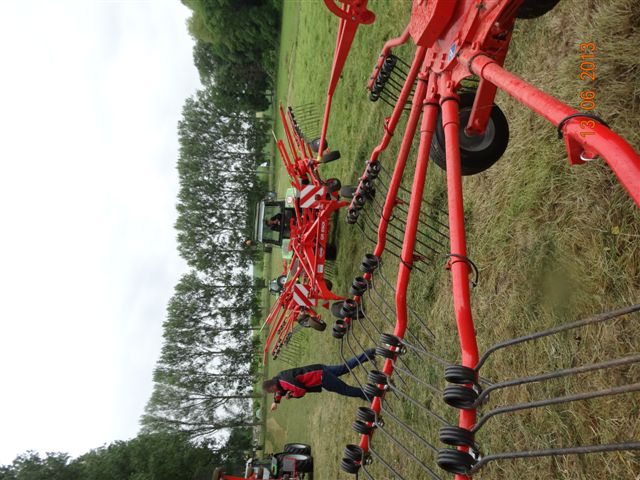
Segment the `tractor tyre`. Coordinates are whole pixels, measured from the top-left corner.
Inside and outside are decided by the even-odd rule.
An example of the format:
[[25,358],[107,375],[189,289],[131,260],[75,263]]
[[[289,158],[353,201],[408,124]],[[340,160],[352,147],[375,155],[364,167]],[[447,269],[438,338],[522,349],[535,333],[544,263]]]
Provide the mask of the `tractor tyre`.
[[308,473],[313,471],[313,457],[309,455],[299,454],[283,454],[281,458],[283,459],[286,457],[295,459],[296,463],[296,472],[304,473]]
[[284,445],[283,450],[286,453],[290,453],[304,455],[310,455],[311,451],[311,446],[307,444],[295,443],[288,443]]
[[[509,139],[509,128],[506,118],[500,108],[494,105],[484,134],[469,136],[464,131],[470,114],[475,96],[473,93],[460,94],[459,111],[460,122],[459,135],[461,170],[463,176],[473,175],[482,172],[490,167],[500,159],[507,147]],[[445,140],[441,112],[431,146],[430,156],[439,167],[446,171]]]
[[355,194],[358,186],[354,186],[350,185],[349,186],[345,186],[340,189],[340,196],[344,198],[347,198],[352,199]]
[[341,156],[340,152],[336,150],[337,151],[330,151],[322,155],[321,160],[320,158],[320,163],[324,164],[332,162],[339,159]]
[[560,0],[524,0],[516,15],[520,19],[532,19],[537,18],[549,12],[558,4]]

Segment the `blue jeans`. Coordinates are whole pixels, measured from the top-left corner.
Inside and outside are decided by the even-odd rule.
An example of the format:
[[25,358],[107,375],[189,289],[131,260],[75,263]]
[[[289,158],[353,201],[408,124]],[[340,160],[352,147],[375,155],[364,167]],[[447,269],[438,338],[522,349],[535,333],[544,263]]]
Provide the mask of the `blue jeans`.
[[322,387],[326,390],[334,392],[344,396],[360,398],[367,401],[367,397],[361,388],[348,385],[338,378],[353,369],[359,365],[363,364],[373,358],[373,352],[369,350],[356,357],[349,359],[346,363],[338,365],[324,365],[322,368],[323,372]]

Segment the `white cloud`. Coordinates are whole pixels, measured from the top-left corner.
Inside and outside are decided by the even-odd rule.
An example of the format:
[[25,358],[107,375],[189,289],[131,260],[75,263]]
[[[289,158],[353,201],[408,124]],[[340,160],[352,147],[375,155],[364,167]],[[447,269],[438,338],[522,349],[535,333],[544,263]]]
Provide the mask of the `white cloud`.
[[182,103],[199,86],[191,55],[192,42],[185,27],[188,10],[176,0],[137,2],[3,0],[0,4],[0,213],[2,228],[0,239],[0,374],[3,394],[0,400],[0,464],[7,463],[24,450],[63,451],[76,455],[105,443],[134,436],[138,429],[137,420],[151,391],[151,373],[159,351],[165,305],[184,266],[176,254],[174,224],[175,216],[177,140],[176,127]]

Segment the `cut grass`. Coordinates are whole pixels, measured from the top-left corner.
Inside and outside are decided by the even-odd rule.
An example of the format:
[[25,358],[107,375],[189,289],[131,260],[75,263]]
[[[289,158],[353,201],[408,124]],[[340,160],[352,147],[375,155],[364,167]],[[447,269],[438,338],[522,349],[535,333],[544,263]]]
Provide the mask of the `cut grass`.
[[[567,164],[563,147],[551,126],[502,93],[496,99],[510,121],[511,142],[503,158],[488,172],[464,179],[469,255],[480,268],[480,282],[472,298],[480,351],[498,341],[638,301],[640,290],[640,214],[603,161],[573,168]],[[572,106],[577,106],[581,89],[597,91],[597,112],[636,148],[640,149],[640,61],[636,51],[640,41],[640,0],[566,0],[542,19],[518,22],[505,67]],[[379,15],[375,25],[361,27],[336,93],[328,136],[330,145],[341,150],[343,159],[322,168],[323,177],[340,177],[345,185],[358,178],[370,153],[382,135],[382,121],[390,109],[367,102],[364,86],[384,40],[401,32],[410,12],[408,7],[372,0],[369,7]],[[480,439],[486,453],[639,438],[638,399],[627,396],[511,415],[486,426]],[[282,105],[324,101],[337,23],[320,2],[286,2],[283,25],[293,29],[283,36],[277,96]],[[313,445],[317,479],[352,478],[338,470],[344,444],[357,442],[357,435],[348,428],[361,402],[326,393],[283,403],[269,418],[268,446],[275,451],[286,441],[306,442]],[[487,377],[502,379],[611,358],[623,352],[640,351],[640,337],[629,321],[622,321],[529,345],[495,356],[486,366]],[[637,457],[621,454],[492,463],[476,478],[634,478],[640,471]],[[436,334],[435,351],[456,362],[458,351],[448,275],[438,266],[411,282],[408,299]],[[554,394],[604,388],[623,373],[596,374],[534,388],[518,388],[495,396],[501,405]],[[346,292],[365,246],[359,234],[342,222],[338,227],[339,249],[334,291]],[[303,332],[308,348],[298,364],[340,362],[338,343],[327,333]],[[579,43],[590,41],[598,44],[597,80],[593,86],[579,80]],[[443,187],[443,173],[430,165],[427,196],[436,196]],[[393,165],[402,126],[381,161],[387,166]],[[403,405],[402,414],[409,419],[418,419],[414,406]],[[277,175],[277,191],[282,193],[287,181],[280,168]],[[269,366],[270,374],[290,366],[274,361]],[[432,405],[447,416],[452,412],[437,400]],[[395,52],[409,60],[413,49],[405,47]],[[384,266],[387,277],[395,278],[394,263]],[[406,478],[422,478],[415,469],[405,471]],[[425,424],[421,432],[434,438],[436,433]],[[281,268],[275,252],[272,258],[274,272]],[[424,392],[414,391],[415,395],[427,402]],[[623,372],[638,379],[638,370]]]

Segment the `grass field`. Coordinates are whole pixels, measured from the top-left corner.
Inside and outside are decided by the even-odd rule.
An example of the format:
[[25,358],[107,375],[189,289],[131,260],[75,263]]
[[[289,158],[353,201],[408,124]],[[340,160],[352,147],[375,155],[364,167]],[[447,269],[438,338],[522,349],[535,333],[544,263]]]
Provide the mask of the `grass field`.
[[[637,302],[640,297],[640,214],[602,161],[572,168],[566,161],[563,143],[557,139],[553,127],[501,93],[496,100],[508,118],[511,133],[509,146],[503,158],[485,173],[464,179],[469,254],[480,269],[480,283],[471,294],[480,351],[500,340]],[[638,150],[640,146],[640,56],[640,0],[564,0],[549,14],[537,20],[518,22],[505,67],[576,108],[584,85],[579,78],[579,43],[594,42],[598,45],[598,77],[593,87],[597,94],[597,112]],[[400,34],[409,16],[408,2],[371,1],[368,7],[379,15],[374,25],[361,27],[337,90],[328,135],[330,145],[341,150],[342,159],[323,168],[323,177],[339,177],[346,185],[360,176],[366,160],[382,135],[382,122],[391,109],[367,101],[364,87],[384,40]],[[637,397],[626,396],[514,415],[483,430],[482,447],[489,452],[640,438],[640,406]],[[320,2],[285,2],[276,100],[287,106],[312,102],[323,105],[338,21]],[[267,450],[276,450],[287,441],[310,443],[314,450],[317,479],[352,478],[338,470],[344,444],[358,442],[350,426],[360,402],[325,393],[282,403],[279,409],[267,416]],[[629,320],[522,348],[494,358],[485,371],[490,378],[504,378],[543,371],[545,366],[559,368],[612,358],[620,352],[640,351],[640,335]],[[496,464],[478,474],[476,478],[633,478],[640,473],[639,459],[624,453],[579,458],[530,460]],[[434,351],[455,362],[459,360],[448,273],[438,264],[410,283],[409,301],[435,334]],[[637,369],[587,376],[534,389],[515,389],[501,398],[507,404],[560,392],[604,388],[614,378],[639,378]],[[364,250],[360,235],[342,222],[338,225],[339,253],[335,266],[334,291],[345,294]],[[298,364],[340,362],[339,343],[327,333],[303,332],[302,341],[307,347]],[[430,165],[427,197],[436,198],[443,187],[443,172]],[[393,165],[399,141],[396,137],[381,159],[384,165]],[[283,193],[287,180],[280,168],[273,180],[277,191]],[[279,272],[282,264],[276,251],[266,271]],[[409,45],[393,52],[409,61],[413,51]],[[269,374],[290,366],[277,361],[269,363]],[[422,478],[409,466],[405,466],[405,478]],[[402,407],[402,414],[412,419],[413,409]],[[394,279],[394,265],[389,262],[387,273]],[[276,135],[283,136],[276,121]]]

